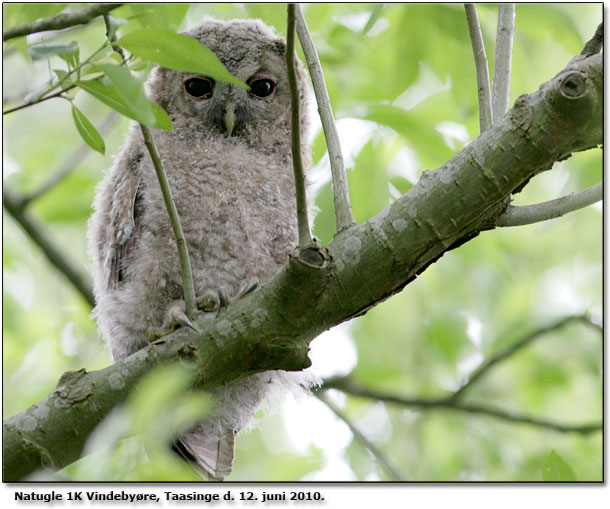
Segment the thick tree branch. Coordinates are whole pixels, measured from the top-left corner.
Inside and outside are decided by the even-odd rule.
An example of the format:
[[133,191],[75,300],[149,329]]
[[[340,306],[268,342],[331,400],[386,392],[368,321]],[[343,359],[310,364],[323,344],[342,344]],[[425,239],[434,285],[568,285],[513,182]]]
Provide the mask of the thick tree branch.
[[5,185],[3,188],[3,206],[27,234],[34,243],[38,245],[52,265],[54,265],[75,286],[92,308],[95,303],[92,289],[90,276],[73,260],[57,246],[54,240],[27,210],[23,207],[21,202]]
[[344,166],[340,142],[334,119],[329,97],[317,51],[310,34],[300,6],[296,4],[297,31],[310,73],[318,107],[320,117],[327,145],[333,181],[333,190],[336,226],[338,232],[354,224],[349,194],[348,181]]
[[118,3],[107,3],[105,4],[97,4],[72,14],[62,13],[50,18],[40,20],[36,22],[18,27],[8,29],[3,32],[3,42],[14,38],[44,31],[57,30],[75,26],[87,24],[97,17],[113,10],[124,4]]
[[295,4],[287,4],[287,35],[286,60],[289,86],[291,97],[291,147],[295,181],[299,245],[303,246],[313,241],[309,225],[304,172],[302,160],[300,133],[301,129],[300,120],[300,95],[297,82],[295,56]]
[[489,416],[511,422],[532,425],[546,428],[561,432],[570,432],[584,434],[589,434],[603,430],[603,424],[599,423],[583,425],[566,425],[546,420],[538,419],[500,409],[486,405],[457,402],[449,398],[437,399],[411,398],[365,388],[349,377],[325,381],[324,386],[321,390],[336,389],[353,396],[404,406],[426,409],[444,408],[456,411]]
[[498,18],[493,79],[493,118],[498,119],[508,111],[510,94],[511,63],[512,59],[514,26],[515,24],[515,3],[501,3],[498,7]]
[[4,481],[20,479],[43,465],[63,466],[79,456],[88,433],[114,406],[119,404],[139,377],[158,364],[179,360],[193,367],[198,386],[209,388],[225,384],[236,378],[271,369],[300,370],[310,365],[307,356],[309,342],[326,329],[359,315],[401,290],[446,252],[475,237],[480,231],[494,228],[512,192],[526,184],[531,178],[576,151],[586,150],[603,142],[603,59],[598,55],[571,61],[569,66],[534,93],[520,97],[510,112],[438,169],[424,172],[419,182],[402,197],[368,221],[340,232],[326,247],[306,246],[295,250],[285,267],[262,287],[219,312],[198,317],[196,323],[200,333],[183,328],[127,358],[103,370],[69,377],[47,399],[7,420],[4,429]]
[[560,217],[566,214],[586,207],[603,199],[603,183],[599,183],[583,191],[577,192],[552,200],[534,205],[524,206],[514,206],[510,205],[502,216],[498,220],[497,226],[503,227],[520,226],[548,220]]
[[340,419],[347,425],[357,441],[358,441],[364,445],[376,459],[381,466],[387,471],[394,480],[403,482],[408,481],[388,459],[385,454],[358,429],[344,413],[325,396],[324,391],[317,391],[315,394],[317,398],[321,401]]
[[480,25],[475,4],[464,4],[469,32],[475,61],[476,75],[478,91],[478,95],[480,126],[481,133],[485,132],[493,123],[494,120],[493,115],[488,63]]

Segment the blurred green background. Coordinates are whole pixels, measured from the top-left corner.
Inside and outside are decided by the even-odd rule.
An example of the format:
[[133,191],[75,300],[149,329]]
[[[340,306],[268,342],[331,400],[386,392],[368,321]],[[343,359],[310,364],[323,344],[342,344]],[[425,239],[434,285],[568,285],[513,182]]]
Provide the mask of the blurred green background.
[[[602,316],[602,206],[597,204],[562,218],[529,226],[487,232],[441,258],[406,289],[359,318],[326,333],[312,342],[314,366],[325,376],[349,375],[361,385],[384,392],[428,399],[446,396],[458,388],[478,365],[531,332],[565,316],[587,313],[600,324]],[[462,4],[312,4],[303,6],[322,64],[343,143],[355,219],[364,222],[413,186],[422,171],[438,167],[478,135],[477,93],[472,52]],[[602,433],[570,433],[452,410],[417,408],[352,397],[335,390],[325,394],[407,479],[419,481],[542,481],[543,465],[554,449],[580,481],[602,480]],[[65,370],[100,369],[112,362],[90,318],[90,307],[5,212],[3,218],[3,411],[5,419],[46,397]],[[602,338],[599,331],[578,322],[544,336],[498,365],[468,391],[463,400],[566,425],[598,423],[602,418]],[[320,400],[314,398],[288,403],[273,415],[261,415],[259,428],[238,436],[235,469],[229,480],[324,481],[395,479]],[[148,380],[136,399],[114,413],[98,430],[91,441],[109,446],[63,470],[58,478],[81,480],[197,480],[192,471],[170,456],[155,438],[174,431],[206,407],[201,396],[183,393],[187,382],[179,371],[169,371],[162,376],[163,394]],[[510,103],[554,76],[581,50],[602,19],[602,4],[517,4]],[[56,173],[83,142],[73,124],[68,100],[54,99],[4,116],[4,184],[14,192],[27,195]],[[89,150],[58,185],[30,204],[31,211],[64,250],[90,272],[85,233],[96,186],[123,142],[130,121],[114,115],[104,135],[106,156]],[[284,4],[140,4],[121,7],[111,14],[125,22],[121,30],[154,26],[183,30],[208,15],[225,19],[258,17],[285,34]],[[536,203],[589,187],[602,179],[602,150],[576,154],[534,179],[515,199],[516,204]],[[27,40],[20,38],[4,44],[3,109],[15,106],[65,64],[57,57],[32,63],[27,55]],[[333,238],[334,220],[326,150],[317,119],[313,135],[312,190],[317,211],[314,233],[323,243]],[[82,9],[84,4],[3,4],[5,29],[61,12]],[[86,27],[41,36],[54,42],[78,41],[82,60],[105,40],[105,27],[100,18]],[[478,5],[488,58],[493,69],[497,5]],[[82,91],[74,101],[98,129],[112,112]],[[148,426],[170,410],[177,416],[161,428]]]

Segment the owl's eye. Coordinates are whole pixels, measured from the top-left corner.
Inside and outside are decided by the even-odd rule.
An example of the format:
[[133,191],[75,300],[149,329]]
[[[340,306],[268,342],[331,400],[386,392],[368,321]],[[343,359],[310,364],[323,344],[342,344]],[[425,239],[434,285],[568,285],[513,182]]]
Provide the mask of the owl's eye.
[[196,77],[184,80],[184,86],[186,93],[193,97],[197,99],[202,99],[211,97],[212,95],[214,85],[214,81],[208,78],[202,77]]
[[264,98],[268,97],[273,93],[275,89],[276,83],[273,79],[267,78],[253,79],[249,84],[250,88],[249,94],[258,98]]

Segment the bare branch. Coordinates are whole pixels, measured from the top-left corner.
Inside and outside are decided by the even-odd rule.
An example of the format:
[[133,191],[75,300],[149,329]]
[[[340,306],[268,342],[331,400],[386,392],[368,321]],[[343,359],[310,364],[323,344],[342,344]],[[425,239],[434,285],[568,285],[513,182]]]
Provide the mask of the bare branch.
[[62,13],[50,18],[40,20],[36,22],[18,27],[8,29],[3,32],[3,42],[14,38],[44,31],[57,30],[74,26],[86,24],[99,16],[109,12],[123,5],[120,3],[107,3],[105,4],[97,4],[72,14]]
[[95,304],[95,300],[93,294],[90,277],[75,261],[71,259],[67,253],[62,252],[45,230],[21,205],[21,201],[4,185],[2,194],[4,207],[24,230],[33,242],[39,246],[48,259],[60,272],[64,274],[85,299],[92,308]]
[[348,416],[344,413],[324,395],[324,390],[319,390],[314,395],[321,401],[340,419],[347,425],[357,441],[363,444],[364,447],[368,449],[378,462],[391,476],[394,480],[403,482],[408,481],[391,463],[383,452],[362,433],[351,421]]
[[324,382],[324,389],[332,388],[357,397],[376,400],[398,405],[426,409],[440,408],[475,414],[485,415],[507,421],[537,426],[555,430],[561,432],[573,432],[585,435],[604,430],[601,423],[572,426],[522,415],[485,405],[462,403],[448,399],[436,399],[414,398],[405,397],[365,388],[347,376],[346,378],[334,379]]
[[110,17],[108,13],[104,13],[103,18],[106,28],[106,36],[111,45],[112,49],[121,57],[123,65],[127,62],[123,48],[116,43],[116,39],[117,40],[115,31],[113,30],[112,23]]
[[603,183],[599,183],[585,190],[577,192],[552,200],[534,205],[524,206],[509,206],[505,212],[498,220],[497,226],[502,227],[507,227],[520,226],[548,220],[560,217],[566,214],[586,207],[603,199]]
[[489,74],[488,63],[482,35],[475,4],[464,4],[470,37],[474,55],[478,90],[478,95],[480,126],[481,133],[485,132],[493,123],[492,102],[491,98]]
[[38,104],[47,100],[61,96],[64,93],[76,87],[77,85],[73,84],[57,92],[39,99],[32,101],[27,102],[9,109],[3,111],[3,115],[17,111],[33,105]]
[[151,157],[160,186],[175,238],[179,255],[186,314],[190,319],[194,318],[197,308],[192,271],[186,242],[176,207],[174,202],[166,175],[158,152],[149,129],[140,123],[140,129],[141,129],[145,144]]
[[515,18],[515,3],[500,3],[498,9],[498,17],[493,82],[493,118],[497,120],[507,112],[509,107],[510,91],[511,67]]
[[318,107],[320,117],[327,145],[333,181],[334,204],[337,232],[341,231],[354,223],[351,207],[347,176],[345,170],[339,138],[334,120],[332,108],[316,48],[310,34],[300,6],[296,5],[297,32],[306,60],[310,73]]
[[[33,191],[23,197],[20,201],[20,205],[24,207],[41,196],[49,191],[57,185],[88,155],[92,152],[90,147],[86,143],[82,143],[64,162],[54,174],[49,177],[50,178]],[[118,118],[117,112],[111,112],[103,121],[98,130],[102,134],[107,133],[114,124]]]
[[598,26],[594,35],[586,44],[581,54],[584,55],[591,55],[596,54],[600,52],[603,46],[603,22],[598,25]]
[[456,400],[479,379],[498,363],[508,358],[537,339],[544,335],[559,329],[572,322],[581,322],[594,327],[598,325],[591,321],[589,317],[585,315],[575,315],[566,317],[556,322],[533,331],[520,340],[514,343],[504,350],[498,353],[489,359],[471,374],[467,382],[451,395],[448,399],[452,401]]
[[295,182],[299,243],[302,246],[311,243],[312,238],[309,226],[304,174],[301,152],[300,127],[300,117],[299,106],[300,102],[299,93],[296,76],[295,55],[295,47],[294,43],[295,35],[295,4],[288,4],[287,13],[287,40],[286,59],[288,75],[288,80],[291,96],[291,144]]

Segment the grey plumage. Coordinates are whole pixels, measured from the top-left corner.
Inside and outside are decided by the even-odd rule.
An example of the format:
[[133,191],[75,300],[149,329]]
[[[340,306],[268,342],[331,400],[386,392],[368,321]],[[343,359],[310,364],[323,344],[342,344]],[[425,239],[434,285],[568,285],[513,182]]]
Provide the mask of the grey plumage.
[[[197,296],[223,288],[233,296],[254,276],[262,283],[278,271],[297,242],[294,183],[290,147],[290,102],[285,63],[285,42],[259,20],[237,20],[226,22],[208,19],[186,33],[204,44],[215,53],[235,77],[254,85],[250,94],[243,88],[189,74],[156,67],[148,83],[149,97],[165,109],[173,122],[174,132],[156,130],[152,133],[164,165],[187,242]],[[96,319],[116,361],[148,345],[147,330],[161,325],[169,305],[182,296],[177,249],[151,161],[137,126],[133,126],[121,153],[103,181],[96,198],[89,230],[90,249],[95,266]],[[260,404],[289,391],[299,391],[318,381],[313,374],[277,372],[258,373],[214,390],[217,406],[214,416],[196,424],[181,435],[182,445],[213,478],[220,479],[231,473],[233,458],[233,435],[248,425]],[[307,86],[299,63],[303,141],[307,139]]]

